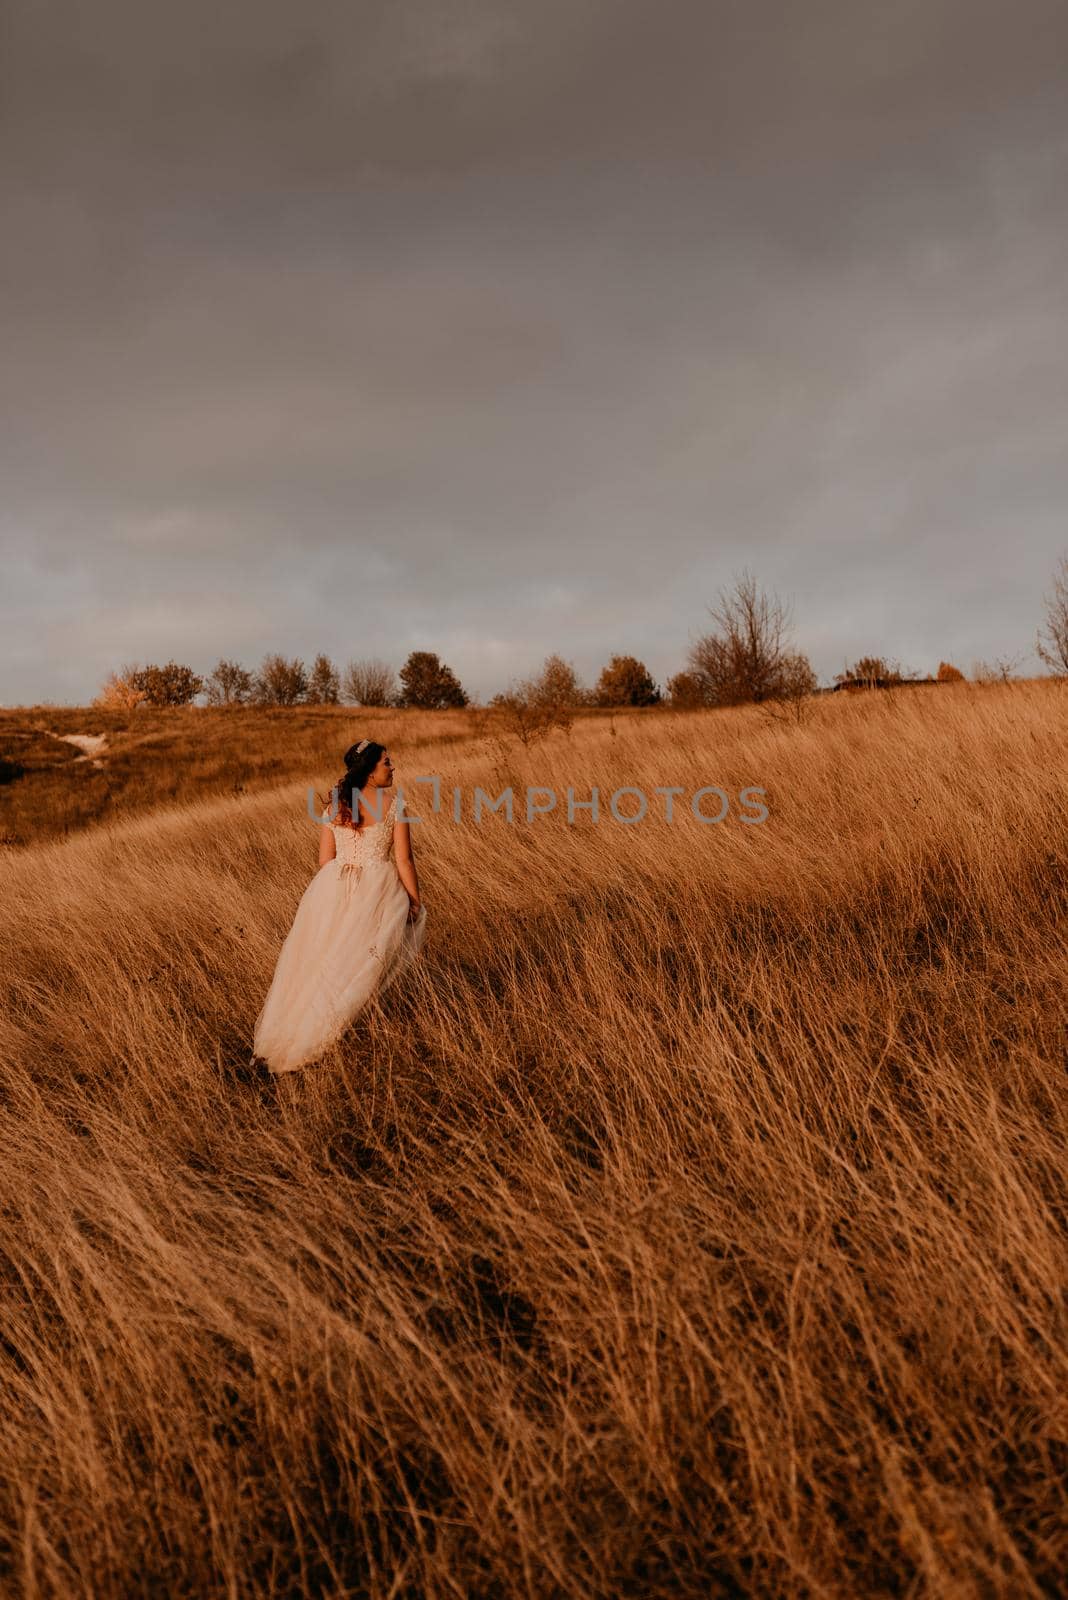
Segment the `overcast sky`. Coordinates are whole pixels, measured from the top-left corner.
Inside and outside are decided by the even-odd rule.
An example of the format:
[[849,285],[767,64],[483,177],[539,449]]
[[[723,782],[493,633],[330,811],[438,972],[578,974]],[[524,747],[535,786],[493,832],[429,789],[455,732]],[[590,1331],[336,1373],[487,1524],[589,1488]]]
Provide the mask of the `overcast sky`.
[[1068,95],[1068,7],[1060,0],[382,0],[93,0],[4,0],[0,57],[0,532],[3,554],[0,702],[88,701],[111,666],[174,657],[206,672],[222,654],[255,666],[266,650],[338,659],[435,649],[484,698],[558,650],[590,681],[612,652],[637,653],[661,681],[678,669],[718,590],[744,568],[793,605],[796,639],[825,681],[860,653],[883,653],[916,670],[1019,653],[1028,671],[1044,593],[1068,538]]

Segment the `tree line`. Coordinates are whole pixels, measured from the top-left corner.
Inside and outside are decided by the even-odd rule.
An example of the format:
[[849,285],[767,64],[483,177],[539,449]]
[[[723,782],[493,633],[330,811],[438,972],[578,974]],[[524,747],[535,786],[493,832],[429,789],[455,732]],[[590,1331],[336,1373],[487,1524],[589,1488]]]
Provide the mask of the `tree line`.
[[[583,707],[623,708],[667,704],[678,710],[760,703],[772,712],[798,713],[819,686],[808,657],[793,643],[790,607],[762,589],[747,570],[708,608],[713,625],[690,645],[684,667],[661,689],[640,659],[628,654],[613,655],[591,687],[581,684],[571,663],[551,654],[535,677],[515,681],[488,703],[508,714],[521,738],[530,739],[551,725],[567,725],[573,713]],[[110,674],[93,704],[107,709],[186,705],[201,697],[211,706],[348,705],[431,710],[466,707],[471,701],[455,672],[432,651],[412,651],[398,673],[381,658],[354,659],[340,671],[326,654],[318,653],[309,669],[301,659],[270,652],[255,671],[224,658],[204,677],[182,663],[127,665]],[[1064,557],[1054,578],[1035,648],[1054,674],[1068,676],[1068,559]],[[965,677],[954,664],[941,661],[936,678],[921,679],[878,655],[866,655],[835,677],[836,688],[886,687],[909,682],[955,682]],[[982,681],[1010,678],[1019,659],[1000,659],[993,665],[975,663],[972,676]]]
[[[309,670],[302,659],[269,653],[255,672],[224,658],[204,677],[187,665],[172,661],[144,666],[127,665],[109,675],[95,703],[103,707],[130,709],[137,705],[176,706],[190,704],[200,696],[208,706],[282,706],[347,704],[377,708],[445,709],[466,707],[471,700],[454,671],[432,651],[413,651],[397,674],[388,663],[378,659],[355,660],[340,671],[326,654],[318,654]],[[543,673],[547,693],[564,703],[593,706],[651,705],[660,702],[661,692],[644,665],[632,656],[614,656],[592,689],[582,688],[571,666],[551,656]],[[515,691],[493,697],[492,705],[506,704]]]
[[326,654],[318,653],[309,669],[301,658],[268,652],[255,672],[232,660],[221,658],[209,674],[201,676],[187,665],[171,661],[163,665],[127,665],[109,675],[95,703],[107,707],[129,709],[137,705],[176,706],[189,704],[201,696],[207,705],[282,707],[349,704],[376,707],[401,706],[424,709],[464,708],[470,701],[455,673],[431,651],[412,652],[398,675],[387,662],[376,659],[353,660],[340,671]]

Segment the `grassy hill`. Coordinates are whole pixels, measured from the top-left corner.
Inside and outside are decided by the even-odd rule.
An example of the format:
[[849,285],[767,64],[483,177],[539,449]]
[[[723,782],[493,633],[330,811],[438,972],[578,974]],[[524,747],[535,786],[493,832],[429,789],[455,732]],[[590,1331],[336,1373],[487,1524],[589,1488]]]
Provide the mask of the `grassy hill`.
[[[413,832],[428,918],[428,951],[416,975],[371,1006],[321,1065],[268,1084],[246,1071],[253,1022],[317,849],[303,803],[309,768],[329,779],[356,720],[347,712],[285,723],[199,714],[136,730],[128,818],[0,857],[3,1334],[0,1373],[4,1570],[13,1592],[63,1596],[532,1595],[1053,1595],[1065,1572],[1066,982],[1068,975],[1068,699],[1061,684],[1038,683],[876,697],[823,696],[805,726],[770,726],[754,710],[587,721],[528,754],[480,745],[461,719],[383,720],[403,777],[438,771],[447,785],[643,786],[765,788],[768,822],[701,825],[682,804],[672,825],[656,802],[642,823],[454,821],[430,812]],[[211,769],[218,773],[154,810],[159,774]]]
[[[139,708],[131,714],[76,708],[44,707],[0,709],[0,846],[17,849],[42,838],[67,835],[135,813],[217,795],[237,795],[299,777],[331,783],[343,772],[342,752],[358,737],[384,737],[400,746],[415,737],[423,748],[446,747],[478,727],[481,713],[369,711],[351,707],[305,706],[290,708]],[[104,735],[98,767],[62,736]]]

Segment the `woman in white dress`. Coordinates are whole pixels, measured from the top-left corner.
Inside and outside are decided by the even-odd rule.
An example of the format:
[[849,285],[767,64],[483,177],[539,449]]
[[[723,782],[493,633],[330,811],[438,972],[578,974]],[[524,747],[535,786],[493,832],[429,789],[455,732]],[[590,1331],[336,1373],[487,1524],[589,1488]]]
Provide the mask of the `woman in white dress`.
[[395,797],[385,804],[385,793],[393,784],[393,764],[383,745],[362,739],[345,753],[346,774],[335,787],[338,802],[323,811],[318,870],[305,891],[279,956],[273,979],[255,1025],[253,1059],[260,1057],[272,1073],[283,1073],[313,1063],[343,1033],[370,998],[391,983],[423,946],[426,912],[421,903],[408,822],[395,817]]

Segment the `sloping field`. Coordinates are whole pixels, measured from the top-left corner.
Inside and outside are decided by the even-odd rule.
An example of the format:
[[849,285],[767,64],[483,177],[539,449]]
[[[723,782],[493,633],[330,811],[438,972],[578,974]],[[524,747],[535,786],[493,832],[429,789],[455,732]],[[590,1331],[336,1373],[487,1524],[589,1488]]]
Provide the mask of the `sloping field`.
[[[1068,1568],[1065,1134],[1068,944],[1068,693],[1059,683],[821,698],[805,726],[770,726],[753,710],[588,722],[526,754],[431,739],[433,720],[391,745],[402,781],[433,772],[461,790],[461,824],[411,791],[429,948],[417,976],[370,1008],[321,1066],[272,1083],[246,1071],[252,1023],[317,850],[304,792],[336,777],[334,747],[293,782],[142,814],[0,860],[4,906],[0,1094],[5,1318],[0,1406],[5,1583],[33,1596],[688,1596],[1055,1595]],[[471,818],[471,793],[514,783],[517,818]],[[620,785],[645,789],[650,815],[629,827],[603,812]],[[697,822],[688,797],[715,783],[732,799],[722,824]],[[764,789],[768,821],[745,825],[733,797],[747,784]],[[584,799],[599,785],[603,818],[566,821],[565,788]],[[525,822],[525,785],[554,787],[558,809]],[[669,825],[656,785],[683,789]]]
[[301,705],[293,708],[233,707],[138,708],[130,713],[64,707],[0,708],[0,851],[10,851],[114,822],[138,813],[215,796],[244,794],[321,770],[333,782],[343,770],[342,753],[356,738],[378,735],[429,751],[480,734],[486,713],[476,710],[460,713]]

